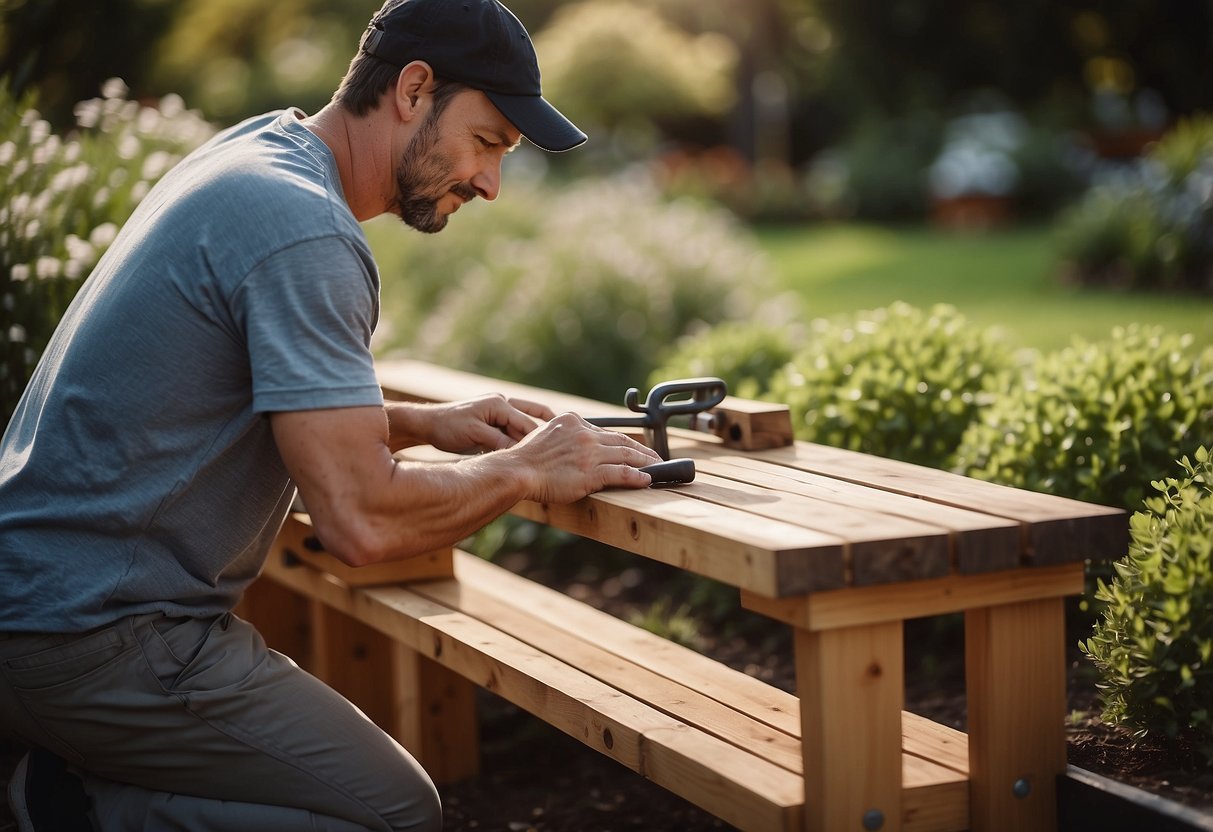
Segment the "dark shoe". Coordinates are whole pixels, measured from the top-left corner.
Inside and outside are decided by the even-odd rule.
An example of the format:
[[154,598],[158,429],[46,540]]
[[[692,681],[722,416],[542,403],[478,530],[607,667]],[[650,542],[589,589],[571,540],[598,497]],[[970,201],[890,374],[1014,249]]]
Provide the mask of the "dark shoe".
[[35,749],[24,756],[19,762],[9,783],[8,792],[9,805],[16,820],[19,832],[94,832],[88,817],[88,799],[79,777],[68,771],[67,765],[62,759],[42,749]]

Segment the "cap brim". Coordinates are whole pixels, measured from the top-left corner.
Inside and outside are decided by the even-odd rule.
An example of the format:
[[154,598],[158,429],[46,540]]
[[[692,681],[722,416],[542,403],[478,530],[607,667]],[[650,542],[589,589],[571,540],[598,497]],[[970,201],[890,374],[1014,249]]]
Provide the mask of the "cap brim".
[[508,95],[485,90],[485,93],[497,108],[524,137],[541,149],[552,152],[563,152],[578,146],[587,140],[587,136],[569,120],[541,96],[519,95]]

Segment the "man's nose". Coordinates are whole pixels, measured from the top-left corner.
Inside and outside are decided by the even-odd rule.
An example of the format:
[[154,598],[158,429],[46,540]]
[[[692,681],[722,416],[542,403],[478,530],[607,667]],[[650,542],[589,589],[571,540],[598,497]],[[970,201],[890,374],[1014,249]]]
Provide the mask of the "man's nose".
[[492,201],[496,199],[500,191],[500,160],[496,160],[486,164],[469,182],[480,197],[488,201]]

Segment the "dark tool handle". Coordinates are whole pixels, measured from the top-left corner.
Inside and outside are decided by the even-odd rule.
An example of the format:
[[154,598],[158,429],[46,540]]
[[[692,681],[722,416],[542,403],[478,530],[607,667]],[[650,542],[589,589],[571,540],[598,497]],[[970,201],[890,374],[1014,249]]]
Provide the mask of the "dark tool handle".
[[689,483],[694,480],[696,471],[693,459],[678,458],[653,464],[638,469],[652,476],[652,485],[676,483]]

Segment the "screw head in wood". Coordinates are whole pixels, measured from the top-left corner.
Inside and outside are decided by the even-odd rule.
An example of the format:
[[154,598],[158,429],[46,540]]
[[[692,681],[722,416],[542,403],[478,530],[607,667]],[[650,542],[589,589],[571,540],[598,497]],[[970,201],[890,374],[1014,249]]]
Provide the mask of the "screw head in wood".
[[864,813],[862,820],[863,828],[869,832],[873,832],[882,828],[884,823],[884,815],[880,810],[872,809]]
[[1012,788],[1012,792],[1015,797],[1022,799],[1028,797],[1031,791],[1031,784],[1029,778],[1020,778],[1015,781]]

